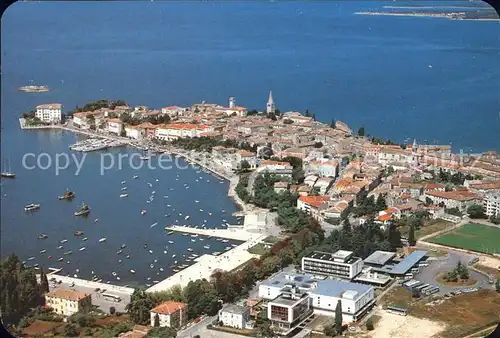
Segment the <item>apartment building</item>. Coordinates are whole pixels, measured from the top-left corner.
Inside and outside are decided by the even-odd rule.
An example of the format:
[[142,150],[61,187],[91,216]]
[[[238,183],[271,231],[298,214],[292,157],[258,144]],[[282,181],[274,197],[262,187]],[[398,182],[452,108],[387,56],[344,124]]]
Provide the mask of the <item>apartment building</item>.
[[49,104],[44,104],[36,106],[36,109],[35,116],[39,119],[44,122],[55,123],[59,123],[62,119],[62,105],[58,103],[53,103]]
[[230,304],[221,309],[218,313],[218,320],[225,326],[240,329],[244,329],[250,321],[250,307],[246,306],[240,306],[238,305]]
[[186,123],[180,123],[176,124],[170,124],[160,125],[156,126],[155,134],[154,136],[159,139],[169,141],[174,140],[179,138],[194,137],[199,137],[202,133],[210,131],[209,127],[205,125],[192,124]]
[[456,191],[429,191],[424,194],[421,198],[421,200],[425,200],[427,197],[432,200],[433,203],[438,205],[442,204],[447,208],[457,208],[462,211],[466,210],[470,205],[475,204],[482,204],[482,198],[478,195],[469,191],[465,190],[465,191],[458,190]]
[[267,316],[273,326],[274,331],[284,335],[289,333],[303,321],[313,314],[313,310],[311,307],[309,296],[306,292],[302,291],[294,285],[284,287],[281,291],[280,295],[268,302],[267,309]]
[[45,295],[45,300],[46,306],[52,309],[56,313],[65,316],[70,316],[78,312],[87,313],[90,311],[92,303],[91,299],[91,295],[79,291],[61,288],[58,288],[46,294]]
[[302,271],[308,274],[316,275],[320,275],[351,280],[362,271],[363,263],[362,258],[354,257],[352,251],[339,250],[334,253],[328,253],[315,251],[302,258]]
[[177,328],[182,326],[186,323],[188,319],[187,314],[187,307],[185,303],[178,302],[172,301],[167,301],[160,304],[151,310],[150,313],[151,326],[154,326],[155,316],[156,318],[157,313],[159,317],[160,327],[170,327]]
[[500,217],[500,192],[495,192],[497,193],[490,193],[485,195],[484,202],[484,207],[486,215],[490,216]]

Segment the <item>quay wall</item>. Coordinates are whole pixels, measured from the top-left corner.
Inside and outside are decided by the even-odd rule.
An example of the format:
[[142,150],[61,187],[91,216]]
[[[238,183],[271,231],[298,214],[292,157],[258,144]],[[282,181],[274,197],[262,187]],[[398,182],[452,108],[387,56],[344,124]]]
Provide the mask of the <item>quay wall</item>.
[[[73,283],[76,285],[85,287],[94,288],[106,289],[106,290],[111,292],[115,291],[116,292],[123,293],[131,295],[134,291],[133,288],[114,285],[113,284],[101,283],[72,277],[64,276],[53,273],[48,273],[47,276],[48,279],[54,278],[58,281],[60,280],[64,283],[70,284]],[[36,276],[39,278],[39,275]]]

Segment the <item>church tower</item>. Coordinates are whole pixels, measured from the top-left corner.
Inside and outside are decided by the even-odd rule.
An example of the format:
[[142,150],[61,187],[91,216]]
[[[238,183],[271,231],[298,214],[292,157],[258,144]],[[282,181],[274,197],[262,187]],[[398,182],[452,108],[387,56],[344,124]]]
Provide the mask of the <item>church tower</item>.
[[266,112],[267,114],[276,112],[275,111],[275,105],[272,94],[272,91],[270,91],[268,101],[266,107]]

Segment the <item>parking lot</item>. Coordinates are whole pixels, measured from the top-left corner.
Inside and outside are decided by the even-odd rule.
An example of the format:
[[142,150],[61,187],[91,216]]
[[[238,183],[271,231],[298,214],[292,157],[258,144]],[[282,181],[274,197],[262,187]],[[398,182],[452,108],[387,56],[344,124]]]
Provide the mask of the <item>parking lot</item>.
[[58,288],[62,287],[62,288],[74,290],[91,294],[92,304],[97,306],[106,313],[109,313],[110,306],[116,308],[116,312],[126,312],[125,309],[126,305],[130,302],[130,295],[126,293],[121,293],[115,290],[109,291],[104,292],[115,295],[121,298],[121,301],[108,300],[104,298],[102,289],[97,290],[93,288],[65,283],[58,283],[49,280],[49,290],[52,291]]
[[[443,272],[453,270],[457,265],[459,261],[466,265],[475,257],[469,254],[450,251],[448,255],[431,260],[427,260],[428,266],[420,268],[420,272],[415,274],[414,275],[413,279],[429,284],[438,285],[440,289],[438,294],[442,295],[449,294],[453,291],[463,289],[463,287],[456,287],[441,285],[436,282],[436,276]],[[473,270],[469,269],[470,277],[476,280],[476,284],[469,287],[486,288],[490,288],[493,286],[488,281],[488,277]]]

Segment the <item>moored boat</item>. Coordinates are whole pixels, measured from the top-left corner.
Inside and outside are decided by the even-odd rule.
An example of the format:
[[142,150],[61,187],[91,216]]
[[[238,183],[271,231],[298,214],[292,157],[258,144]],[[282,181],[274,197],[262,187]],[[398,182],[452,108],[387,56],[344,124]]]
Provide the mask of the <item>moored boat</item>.
[[106,241],[106,237],[102,237],[104,238],[99,239],[100,244],[101,243],[105,241]]
[[128,194],[126,193],[122,194],[120,194],[120,198],[123,198],[128,197]]
[[78,250],[80,251],[84,251],[86,248],[87,247],[82,247]]
[[75,197],[75,195],[73,191],[68,190],[67,189],[63,195],[58,197],[59,200],[70,200]]
[[38,239],[44,239],[48,238],[48,235],[44,234],[42,234],[38,236]]
[[81,236],[85,233],[82,231],[75,231],[74,235],[77,236]]
[[78,210],[75,212],[74,213],[75,216],[79,216],[86,215],[90,212],[88,205],[82,203],[82,205],[79,210]]
[[31,211],[35,210],[40,209],[40,204],[29,204],[24,207],[25,212],[26,211]]

